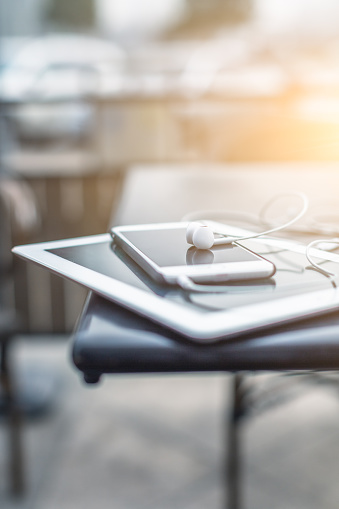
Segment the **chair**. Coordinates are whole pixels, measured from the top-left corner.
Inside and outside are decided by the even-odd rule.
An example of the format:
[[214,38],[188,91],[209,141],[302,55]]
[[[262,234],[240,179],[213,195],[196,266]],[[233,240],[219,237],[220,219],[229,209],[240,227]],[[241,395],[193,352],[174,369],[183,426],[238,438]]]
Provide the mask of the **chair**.
[[21,495],[24,491],[24,470],[22,436],[22,417],[18,402],[15,374],[10,359],[10,349],[13,337],[20,331],[20,321],[15,308],[14,296],[13,269],[11,250],[14,227],[27,231],[35,225],[37,220],[36,207],[24,182],[0,175],[0,314],[0,383],[2,391],[2,408],[8,423],[9,463],[8,467],[11,491],[13,495]]
[[21,417],[20,412],[16,403],[14,374],[12,368],[9,357],[9,353],[11,341],[18,329],[18,322],[16,314],[13,308],[8,302],[8,285],[11,274],[11,266],[9,258],[9,217],[8,210],[1,195],[1,180],[0,183],[0,350],[1,354],[0,367],[0,382],[2,390],[3,407],[8,423],[9,463],[9,472],[11,492],[16,495],[22,494],[24,487],[23,465],[22,434]]

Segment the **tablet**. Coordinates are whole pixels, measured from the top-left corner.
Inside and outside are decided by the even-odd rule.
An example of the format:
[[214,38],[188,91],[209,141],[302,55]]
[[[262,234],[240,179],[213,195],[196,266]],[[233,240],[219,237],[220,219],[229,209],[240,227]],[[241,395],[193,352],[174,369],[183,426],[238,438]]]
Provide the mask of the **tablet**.
[[[305,255],[306,248],[303,244],[281,239],[270,238],[241,241],[242,245],[271,261],[276,267],[276,273],[272,278],[255,281],[231,282],[223,293],[196,293],[183,290],[176,286],[158,283],[154,280],[113,241],[109,233],[98,235],[13,247],[14,254],[48,269],[52,272],[80,284],[97,293],[191,339],[202,343],[224,340],[253,331],[332,311],[339,308],[339,291],[337,287],[337,277],[330,278],[310,266]],[[326,269],[334,272],[339,271],[339,255],[333,251],[327,252],[312,249],[312,255],[317,256]],[[224,226],[228,233],[234,235],[247,235],[252,232],[231,226]],[[186,228],[186,223],[158,223],[152,227],[159,229],[163,227]],[[164,242],[163,249],[169,249]]]

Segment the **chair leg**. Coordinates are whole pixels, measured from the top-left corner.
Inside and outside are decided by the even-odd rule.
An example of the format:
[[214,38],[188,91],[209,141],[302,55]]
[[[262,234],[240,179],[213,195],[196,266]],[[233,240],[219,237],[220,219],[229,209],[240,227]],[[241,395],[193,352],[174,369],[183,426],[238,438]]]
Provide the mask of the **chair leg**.
[[24,491],[23,454],[22,441],[22,417],[15,394],[15,390],[13,382],[13,374],[10,368],[9,357],[8,353],[10,340],[1,341],[1,367],[0,371],[1,375],[1,382],[3,389],[6,416],[8,420],[9,436],[9,453],[10,457],[9,464],[9,473],[11,493],[16,496],[22,495]]
[[228,422],[227,431],[228,453],[226,458],[227,492],[228,495],[225,501],[226,508],[231,509],[240,509],[241,505],[241,467],[240,463],[241,455],[240,425],[239,427],[240,420],[243,414],[243,400],[241,388],[240,388],[243,377],[240,373],[233,374],[232,399],[232,404],[231,411]]

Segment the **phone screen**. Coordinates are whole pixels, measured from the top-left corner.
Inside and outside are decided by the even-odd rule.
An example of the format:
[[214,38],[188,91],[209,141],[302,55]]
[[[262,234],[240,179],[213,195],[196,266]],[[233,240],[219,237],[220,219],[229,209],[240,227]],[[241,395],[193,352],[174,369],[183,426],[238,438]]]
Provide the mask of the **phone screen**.
[[258,261],[262,259],[251,252],[236,245],[232,244],[217,246],[207,250],[200,250],[188,244],[186,240],[186,228],[178,228],[176,229],[167,229],[134,231],[124,231],[123,235],[137,248],[145,255],[160,267],[170,267],[201,264],[216,264],[221,263]]

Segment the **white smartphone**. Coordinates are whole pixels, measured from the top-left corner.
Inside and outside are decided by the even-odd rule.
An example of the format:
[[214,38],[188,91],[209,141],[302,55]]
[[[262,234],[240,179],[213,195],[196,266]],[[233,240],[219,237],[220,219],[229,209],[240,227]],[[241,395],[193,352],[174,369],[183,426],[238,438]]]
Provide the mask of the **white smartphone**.
[[120,247],[152,277],[159,282],[173,284],[177,284],[178,278],[184,275],[188,277],[193,281],[199,283],[223,283],[229,281],[241,281],[268,278],[274,275],[276,269],[274,264],[261,256],[237,244],[219,245],[207,250],[199,250],[186,242],[186,231],[187,223],[163,223],[115,227],[110,230],[114,240]]

